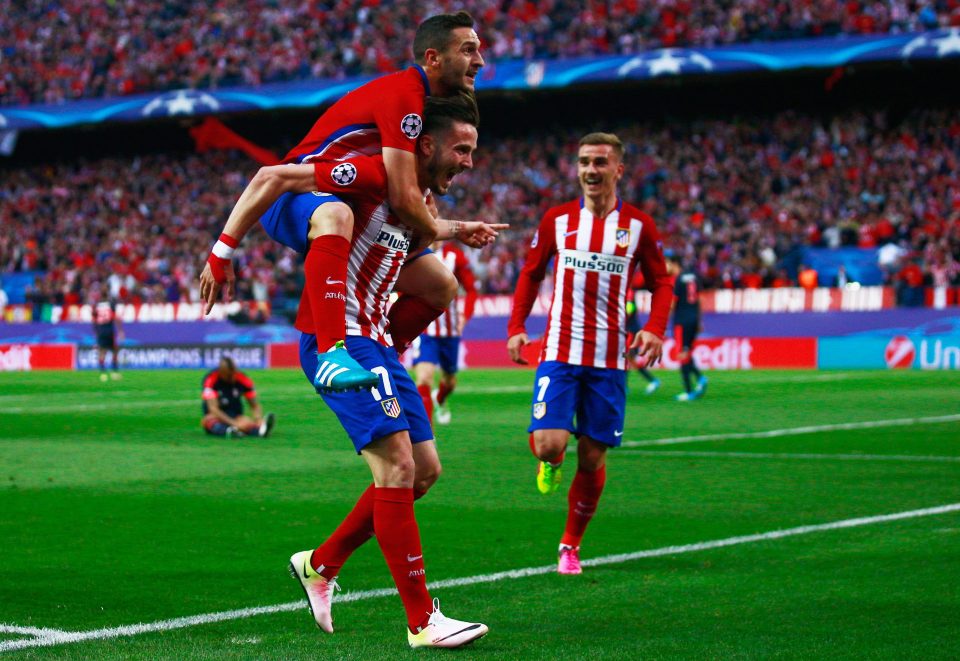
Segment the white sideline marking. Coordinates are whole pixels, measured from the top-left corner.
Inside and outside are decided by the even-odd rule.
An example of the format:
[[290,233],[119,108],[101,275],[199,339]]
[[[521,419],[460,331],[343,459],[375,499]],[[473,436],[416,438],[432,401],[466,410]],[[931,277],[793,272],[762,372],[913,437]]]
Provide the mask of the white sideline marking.
[[[856,518],[709,541],[599,557],[582,561],[581,565],[590,567],[621,563],[641,559],[681,554],[750,543],[772,540],[824,531],[858,527],[893,521],[936,515],[960,511],[960,502],[890,514]],[[102,640],[159,631],[166,631],[211,623],[303,609],[306,601],[300,600],[282,604],[234,610],[110,628],[105,628],[82,632],[63,632],[52,630],[37,630],[46,632],[33,639],[0,642],[0,652],[36,647],[44,647],[90,640]],[[507,579],[517,579],[556,572],[556,564],[544,565],[481,575],[430,582],[427,586],[432,590],[496,582]],[[393,595],[397,592],[394,588],[347,593],[335,596],[332,600],[337,603],[352,602]]]
[[685,443],[740,439],[771,438],[776,437],[820,433],[824,431],[845,430],[852,430],[942,423],[960,421],[960,414],[912,418],[892,419],[808,426],[753,432],[729,432],[713,434],[690,436],[672,437],[641,441],[624,441],[621,447],[638,447],[668,445]]
[[41,636],[58,635],[66,633],[62,630],[45,628],[41,628],[29,626],[23,626],[9,625],[0,623],[0,633],[7,633],[23,635]]
[[641,456],[675,458],[680,457],[725,458],[774,459],[845,460],[884,461],[907,462],[953,463],[960,462],[959,456],[902,455],[852,454],[781,453],[688,451],[632,451],[628,450],[617,454],[629,454],[633,456]]

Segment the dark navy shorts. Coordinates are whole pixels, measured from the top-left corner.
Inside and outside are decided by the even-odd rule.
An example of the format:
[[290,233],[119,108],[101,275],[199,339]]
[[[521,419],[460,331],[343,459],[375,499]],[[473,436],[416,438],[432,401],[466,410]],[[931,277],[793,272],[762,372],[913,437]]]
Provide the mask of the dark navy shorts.
[[96,334],[96,344],[100,349],[113,350],[117,348],[116,337],[115,333],[112,329],[107,331],[98,331]]
[[565,429],[577,435],[584,435],[609,446],[617,447],[621,444],[624,426],[627,374],[626,370],[573,365],[557,361],[545,361],[538,366],[534,385],[531,422],[528,432],[543,429]]
[[[322,398],[335,414],[352,441],[358,453],[373,441],[400,431],[408,431],[412,443],[432,440],[434,436],[422,399],[407,371],[401,364],[394,348],[384,346],[368,338],[349,335],[345,341],[350,356],[366,369],[378,375],[382,382],[370,390],[338,393],[321,393]],[[303,333],[300,340],[300,359],[302,368],[311,386],[318,368],[316,335]]]
[[461,337],[435,337],[423,334],[419,338],[418,347],[413,359],[413,365],[423,362],[439,365],[443,371],[449,374],[455,374],[458,370],[458,362]]
[[299,194],[287,192],[281,195],[261,218],[260,221],[264,229],[271,238],[301,254],[306,254],[308,246],[308,238],[311,216],[318,207],[328,202],[342,202],[341,199],[331,194],[316,192]]

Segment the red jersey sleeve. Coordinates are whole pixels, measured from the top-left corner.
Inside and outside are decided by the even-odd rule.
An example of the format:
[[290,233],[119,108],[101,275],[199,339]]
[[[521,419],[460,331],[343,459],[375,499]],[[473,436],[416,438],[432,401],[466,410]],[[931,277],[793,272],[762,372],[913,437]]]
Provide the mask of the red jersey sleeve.
[[666,270],[666,266],[662,251],[662,244],[653,219],[646,216],[643,221],[644,225],[637,255],[639,262],[639,267],[643,274],[645,287],[652,292],[651,311],[643,330],[653,333],[662,339],[665,334],[673,297],[673,283]]
[[373,116],[381,137],[382,147],[395,148],[410,152],[415,151],[416,141],[422,128],[425,92],[421,81],[413,76],[405,75],[396,77],[396,86],[387,94],[383,94],[377,101]]
[[251,379],[243,373],[238,371],[236,374],[236,382],[244,392],[244,396],[249,400],[255,399],[256,395],[254,385]]
[[515,292],[513,306],[508,326],[508,337],[525,332],[525,322],[531,311],[550,260],[557,252],[555,229],[555,214],[549,211],[543,218],[533,238],[523,266],[519,275]]
[[464,308],[463,315],[463,322],[466,323],[472,316],[474,311],[477,298],[476,283],[476,279],[465,254],[461,251],[457,249],[454,274],[465,292]]
[[202,398],[203,400],[216,399],[218,396],[215,388],[218,378],[217,372],[215,370],[206,377],[203,383]]
[[387,193],[387,178],[382,156],[355,156],[343,161],[331,160],[319,160],[314,162],[314,177],[317,191],[328,193],[346,198],[357,197],[375,197],[379,199],[385,198]]

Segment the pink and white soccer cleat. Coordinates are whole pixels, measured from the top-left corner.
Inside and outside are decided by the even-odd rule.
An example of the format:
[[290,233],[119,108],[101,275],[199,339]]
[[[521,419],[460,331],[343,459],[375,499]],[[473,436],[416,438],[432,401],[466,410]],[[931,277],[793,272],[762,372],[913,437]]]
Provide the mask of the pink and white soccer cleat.
[[573,547],[565,545],[561,545],[559,549],[558,570],[558,574],[575,575],[582,573],[579,557],[579,547]]
[[291,557],[289,567],[291,575],[298,579],[305,593],[316,624],[319,628],[328,633],[333,633],[331,607],[332,591],[340,589],[335,579],[328,580],[312,568],[310,561],[313,550],[296,553]]

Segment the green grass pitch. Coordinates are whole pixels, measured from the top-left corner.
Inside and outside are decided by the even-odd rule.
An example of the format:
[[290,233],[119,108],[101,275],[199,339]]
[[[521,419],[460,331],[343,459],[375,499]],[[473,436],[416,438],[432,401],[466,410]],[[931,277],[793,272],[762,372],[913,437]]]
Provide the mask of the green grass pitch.
[[[370,480],[339,426],[297,371],[251,371],[265,408],[279,417],[271,439],[230,441],[205,436],[199,428],[199,372],[126,372],[123,381],[100,383],[95,373],[0,374],[0,658],[113,659],[396,659],[451,654],[458,659],[954,659],[960,657],[960,511],[930,509],[960,503],[960,393],[956,372],[712,372],[707,398],[690,404],[673,401],[680,377],[665,373],[662,391],[646,398],[638,376],[632,374],[624,445],[609,456],[607,488],[583,545],[582,558],[600,560],[577,578],[547,572],[513,575],[497,573],[552,566],[564,519],[571,464],[560,493],[541,497],[534,488],[535,462],[526,445],[532,371],[467,370],[450,402],[454,421],[437,429],[445,475],[417,507],[430,582],[479,577],[433,590],[448,616],[487,622],[491,634],[467,649],[451,652],[407,650],[399,597],[366,594],[392,585],[375,542],[360,548],[341,573],[342,596],[364,598],[334,605],[335,634],[317,630],[285,565],[290,554],[322,542]],[[861,525],[821,526],[862,517]],[[629,560],[610,556],[652,551]],[[712,543],[750,535],[733,545]]]

